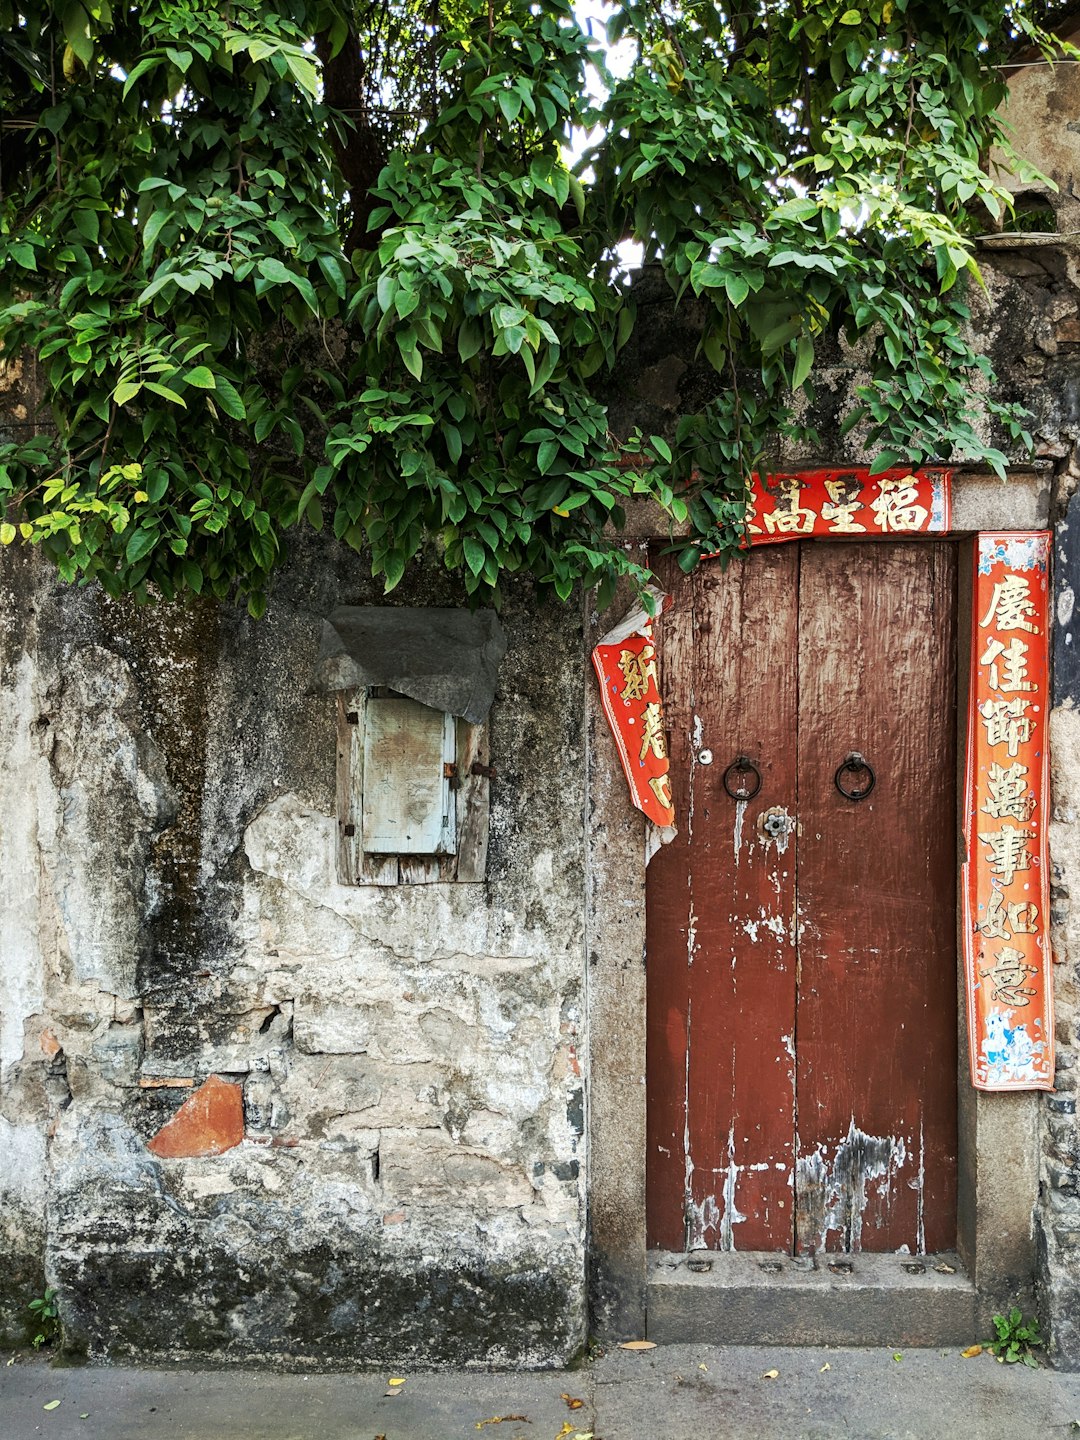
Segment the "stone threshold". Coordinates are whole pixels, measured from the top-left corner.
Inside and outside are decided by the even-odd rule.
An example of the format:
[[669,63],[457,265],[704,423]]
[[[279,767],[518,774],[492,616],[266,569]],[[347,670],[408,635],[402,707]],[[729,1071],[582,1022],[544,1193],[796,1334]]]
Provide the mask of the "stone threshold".
[[824,1254],[813,1257],[791,1257],[773,1253],[696,1251],[685,1254],[650,1251],[647,1286],[647,1336],[658,1343],[937,1346],[972,1343],[976,1329],[976,1290],[955,1252],[918,1256],[903,1254]]

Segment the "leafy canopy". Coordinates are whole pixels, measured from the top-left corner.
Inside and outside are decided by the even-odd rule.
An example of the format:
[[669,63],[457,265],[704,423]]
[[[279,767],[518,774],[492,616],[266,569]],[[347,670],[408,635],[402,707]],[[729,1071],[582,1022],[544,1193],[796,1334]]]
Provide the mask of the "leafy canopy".
[[[393,588],[421,548],[434,543],[470,594],[497,595],[502,573],[529,572],[565,598],[577,579],[609,589],[622,572],[642,577],[616,539],[627,498],[646,494],[689,527],[682,563],[739,544],[748,476],[781,434],[813,441],[801,420],[822,336],[866,341],[871,377],[849,422],[867,421],[877,468],[957,455],[1004,465],[973,429],[973,396],[994,386],[990,365],[966,340],[962,278],[975,273],[969,234],[1009,205],[984,168],[991,145],[1002,145],[1000,62],[1021,35],[1039,38],[1025,10],[998,0],[800,0],[616,4],[608,33],[633,59],[618,79],[566,0],[146,0],[68,0],[24,6],[0,0],[0,343],[7,361],[35,362],[48,412],[0,445],[0,541],[41,545],[66,579],[95,578],[111,593],[241,592],[257,616],[290,528],[329,525]],[[717,395],[669,436],[615,442],[594,391],[636,323],[614,247],[636,239],[679,295],[698,297],[702,353],[718,373]],[[575,173],[565,147],[586,129],[595,142]],[[1014,439],[1022,416],[989,402]]]

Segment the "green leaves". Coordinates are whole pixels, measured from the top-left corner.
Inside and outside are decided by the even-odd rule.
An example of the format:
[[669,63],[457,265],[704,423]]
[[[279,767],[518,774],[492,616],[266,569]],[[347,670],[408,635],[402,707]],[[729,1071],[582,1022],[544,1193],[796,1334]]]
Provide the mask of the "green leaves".
[[791,381],[792,390],[798,390],[809,377],[813,365],[815,352],[812,340],[808,336],[804,335],[798,339],[794,364]]
[[134,564],[150,552],[157,543],[160,537],[156,529],[150,526],[133,530],[125,550],[125,558],[129,564]]
[[226,377],[220,374],[215,378],[214,397],[216,403],[226,416],[238,421],[244,421],[247,417],[247,411],[243,399],[232,382]]
[[997,1314],[992,1317],[995,1333],[988,1345],[995,1357],[1006,1363],[1021,1362],[1031,1368],[1038,1368],[1038,1362],[1033,1349],[1043,1346],[1045,1342],[1041,1334],[1037,1317],[1025,1319],[1019,1307],[1014,1305],[1007,1314]]
[[[434,547],[468,593],[496,597],[502,575],[527,572],[565,599],[582,582],[609,596],[618,577],[645,578],[617,542],[625,503],[647,496],[690,534],[674,543],[684,569],[741,544],[747,478],[783,438],[795,448],[816,443],[798,408],[829,335],[862,344],[869,372],[846,423],[885,465],[952,453],[1003,468],[1004,454],[981,439],[973,408],[994,378],[969,338],[963,285],[978,276],[968,238],[979,212],[1001,213],[1009,198],[982,170],[982,157],[1001,145],[1000,11],[984,5],[924,14],[911,35],[903,5],[781,7],[734,47],[730,12],[695,1],[682,9],[677,47],[660,11],[625,2],[610,21],[633,55],[622,79],[611,78],[566,0],[468,0],[437,15],[412,0],[388,10],[364,56],[366,93],[344,118],[324,106],[312,35],[327,34],[331,53],[365,30],[351,1],[119,8],[69,0],[13,12],[14,42],[0,76],[2,113],[39,117],[0,198],[0,345],[8,356],[35,354],[56,433],[0,443],[1,543],[40,544],[67,579],[98,579],[111,593],[244,595],[258,617],[290,526],[313,525],[363,554],[391,591],[423,548]],[[723,377],[715,395],[661,436],[612,438],[597,393],[640,323],[618,267],[617,245],[630,236],[661,269],[707,362]],[[1014,444],[1028,443],[1022,415],[990,398],[981,404]],[[568,136],[590,130],[598,140],[573,175],[562,158]],[[607,93],[591,106],[590,65]]]

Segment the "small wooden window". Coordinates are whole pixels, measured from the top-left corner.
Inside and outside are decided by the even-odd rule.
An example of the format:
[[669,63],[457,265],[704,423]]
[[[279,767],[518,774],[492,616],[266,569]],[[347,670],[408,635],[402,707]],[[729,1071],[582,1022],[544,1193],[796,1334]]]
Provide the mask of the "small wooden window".
[[381,688],[371,687],[337,692],[338,879],[348,885],[483,881],[486,865],[490,773],[488,721],[475,725]]
[[406,697],[367,698],[363,761],[365,777],[362,812],[362,848],[367,855],[447,855],[456,850],[456,805],[451,780],[455,778],[456,738],[454,718]]

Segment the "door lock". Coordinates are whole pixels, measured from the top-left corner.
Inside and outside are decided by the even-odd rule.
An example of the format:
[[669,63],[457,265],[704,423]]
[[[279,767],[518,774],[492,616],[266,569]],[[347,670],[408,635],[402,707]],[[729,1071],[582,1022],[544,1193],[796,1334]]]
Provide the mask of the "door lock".
[[769,839],[780,841],[785,839],[796,831],[796,820],[782,807],[773,807],[760,815],[758,822],[758,827],[763,836]]

